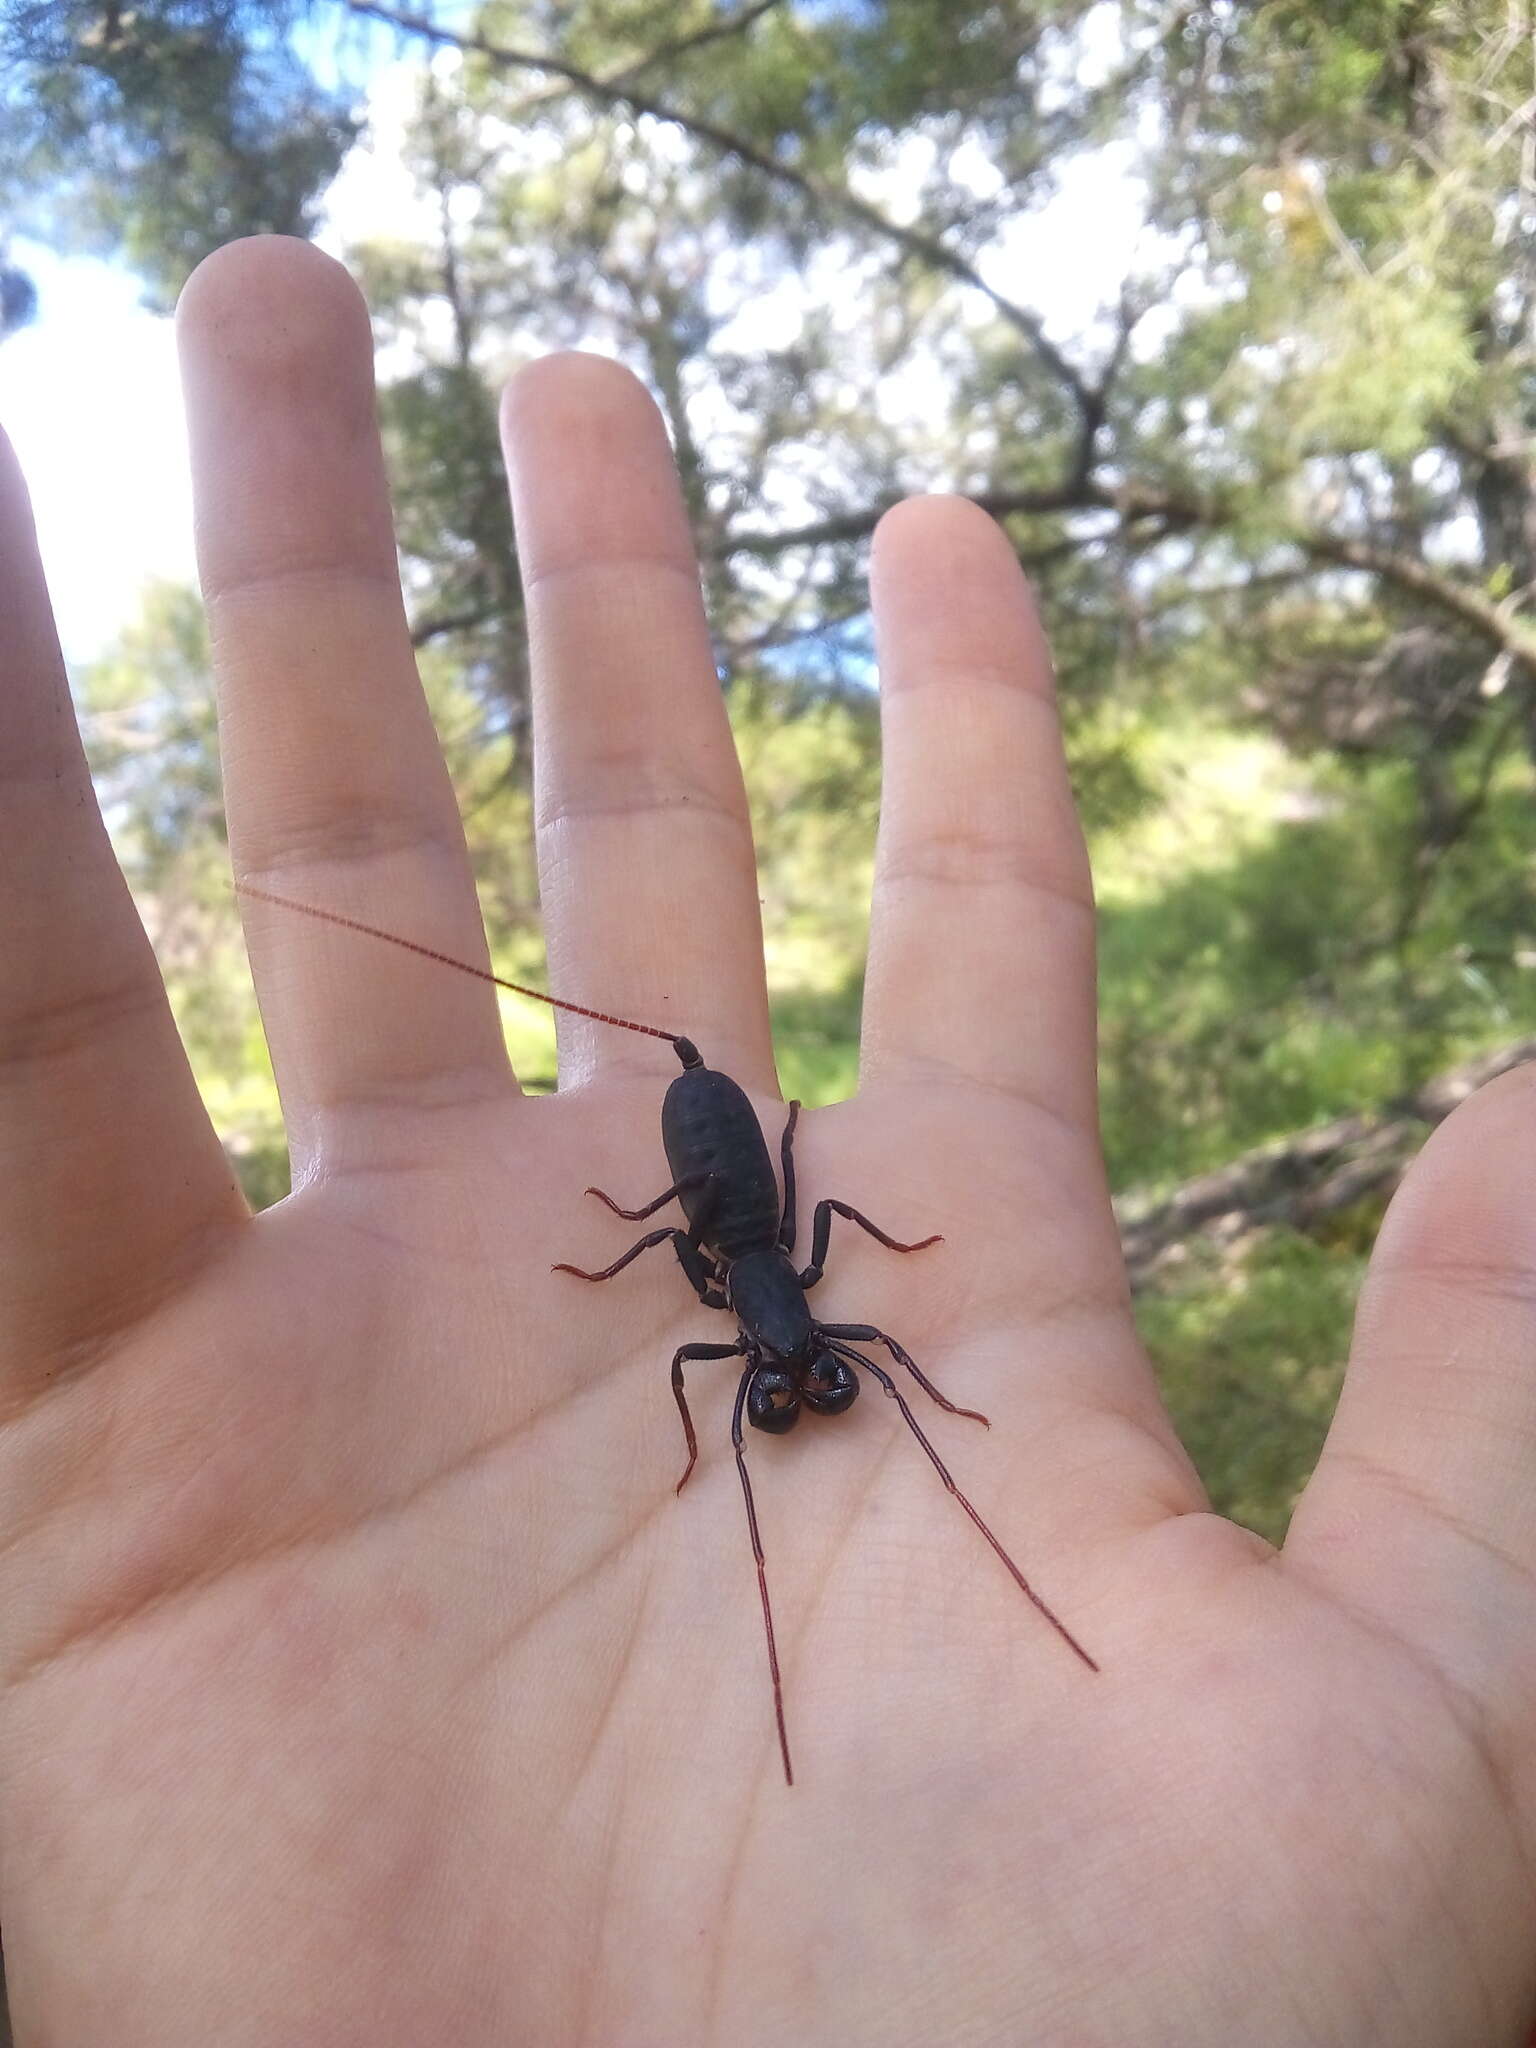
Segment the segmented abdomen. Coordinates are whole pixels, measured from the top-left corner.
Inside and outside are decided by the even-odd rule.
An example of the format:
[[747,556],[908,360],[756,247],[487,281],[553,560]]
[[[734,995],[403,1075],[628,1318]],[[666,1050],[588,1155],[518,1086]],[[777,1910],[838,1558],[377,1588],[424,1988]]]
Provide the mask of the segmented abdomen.
[[[700,1174],[714,1174],[717,1188],[714,1208],[703,1241],[729,1259],[774,1246],[780,1221],[779,1196],[769,1150],[755,1112],[746,1094],[730,1076],[704,1067],[680,1074],[668,1088],[662,1111],[662,1137],[675,1182]],[[703,1187],[683,1193],[680,1200],[691,1222],[707,1195]]]

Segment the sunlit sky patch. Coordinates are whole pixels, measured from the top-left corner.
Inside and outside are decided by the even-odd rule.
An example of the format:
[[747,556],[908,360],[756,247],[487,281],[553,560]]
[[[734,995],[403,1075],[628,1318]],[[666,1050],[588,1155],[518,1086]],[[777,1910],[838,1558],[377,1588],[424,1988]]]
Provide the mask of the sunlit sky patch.
[[171,323],[141,306],[141,286],[126,272],[93,258],[66,258],[19,240],[11,245],[14,259],[35,278],[39,294],[39,319],[0,345],[0,417],[26,472],[65,652],[78,661],[98,651],[137,614],[142,587],[151,577],[190,578],[193,568],[188,460]]

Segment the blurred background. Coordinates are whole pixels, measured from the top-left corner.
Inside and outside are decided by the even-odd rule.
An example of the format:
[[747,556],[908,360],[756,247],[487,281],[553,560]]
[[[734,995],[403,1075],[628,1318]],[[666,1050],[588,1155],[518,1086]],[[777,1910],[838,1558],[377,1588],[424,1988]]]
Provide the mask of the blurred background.
[[[188,486],[168,313],[191,267],[220,242],[259,230],[311,236],[351,265],[370,297],[405,584],[425,681],[458,788],[498,964],[540,976],[522,603],[494,427],[498,386],[525,359],[570,344],[621,357],[649,384],[669,421],[700,546],[720,673],[757,810],[763,902],[784,1090],[824,1102],[852,1088],[879,762],[865,551],[880,511],[909,491],[964,491],[1000,518],[1043,597],[1102,908],[1104,1129],[1146,1335],[1217,1504],[1277,1536],[1331,1412],[1362,1264],[1403,1163],[1474,1080],[1536,1050],[1534,579],[1536,575],[1536,50],[1527,0],[1167,3],[1163,0],[400,0],[0,0],[0,410],[27,468],[100,794],[213,1111],[254,1201],[281,1198],[286,1155],[229,888],[205,633],[192,580]],[[553,1082],[544,1018],[509,1004],[506,1023],[523,1074]]]

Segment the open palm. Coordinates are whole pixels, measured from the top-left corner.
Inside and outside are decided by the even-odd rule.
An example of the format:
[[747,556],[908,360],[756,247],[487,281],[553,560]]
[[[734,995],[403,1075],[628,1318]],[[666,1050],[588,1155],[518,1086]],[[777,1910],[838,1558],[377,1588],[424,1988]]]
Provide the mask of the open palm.
[[[901,1259],[839,1223],[817,1314],[884,1325],[990,1432],[924,1404],[920,1419],[983,1516],[1103,1669],[1092,1674],[1020,1596],[875,1386],[850,1414],[750,1442],[799,1782],[782,1782],[754,1575],[728,1437],[736,1361],[689,1367],[702,1458],[687,1493],[666,1364],[678,1344],[730,1340],[662,1247],[599,1288],[550,1269],[608,1264],[638,1233],[581,1193],[594,1180],[637,1207],[667,1184],[657,1119],[668,1049],[582,1022],[563,1032],[560,1095],[519,1096],[487,987],[375,942],[248,900],[247,928],[296,1166],[293,1198],[251,1220],[194,1093],[80,764],[19,480],[8,464],[1,510],[0,1279],[6,1382],[0,1473],[0,1906],[23,2045],[786,2044],[1493,2044],[1522,2041],[1533,2014],[1536,1634],[1536,1110],[1518,1074],[1467,1106],[1432,1144],[1385,1231],[1339,1419],[1282,1555],[1208,1513],[1135,1340],[1095,1136],[1091,909],[1037,625],[1006,541],[970,506],[920,500],[889,515],[874,554],[887,772],[859,1097],[800,1123],[801,1229],[825,1194],[934,1249]],[[473,958],[484,955],[461,833],[411,665],[373,419],[366,315],[342,273],[305,246],[267,240],[224,251],[189,287],[182,322],[236,872],[251,882]],[[611,364],[557,357],[517,380],[505,420],[534,658],[541,874],[556,989],[691,1034],[778,1128],[750,837],[664,434],[640,388]]]

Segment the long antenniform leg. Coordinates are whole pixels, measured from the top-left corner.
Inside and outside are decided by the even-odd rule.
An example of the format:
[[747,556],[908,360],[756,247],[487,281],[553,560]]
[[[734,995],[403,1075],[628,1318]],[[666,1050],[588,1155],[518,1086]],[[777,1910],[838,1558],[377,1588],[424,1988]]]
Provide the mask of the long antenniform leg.
[[742,1420],[747,1392],[756,1367],[749,1364],[740,1381],[732,1420],[732,1439],[744,1496],[750,1537],[757,1570],[765,1629],[778,1736],[787,1785],[794,1783],[784,1715],[782,1685],[766,1577],[765,1560],[756,1517],[754,1500],[743,1451]]
[[887,1234],[852,1206],[835,1199],[827,1198],[817,1203],[814,1211],[811,1262],[798,1276],[803,1289],[814,1287],[822,1277],[830,1238],[831,1218],[834,1212],[855,1223],[888,1249],[906,1254],[943,1242],[942,1234],[934,1234],[913,1243],[898,1241]]
[[1001,1561],[1019,1588],[1074,1652],[1091,1670],[1098,1672],[1100,1667],[1043,1599],[1032,1587],[978,1512],[956,1484],[889,1374],[881,1367],[843,1343],[833,1341],[832,1350],[874,1375],[888,1396],[895,1400],[908,1427],[939,1475],[948,1492],[954,1497]]
[[713,1360],[742,1355],[748,1348],[745,1339],[732,1344],[693,1343],[680,1347],[674,1355],[671,1371],[671,1384],[682,1421],[688,1453],[688,1462],[674,1490],[680,1495],[697,1461],[697,1442],[685,1396],[682,1367],[685,1361]]
[[963,1408],[953,1403],[936,1388],[901,1345],[886,1333],[871,1325],[832,1324],[818,1326],[822,1333],[830,1337],[866,1343],[878,1342],[885,1346],[897,1362],[905,1367],[919,1386],[946,1412],[978,1421],[990,1429],[989,1419],[982,1413]]

